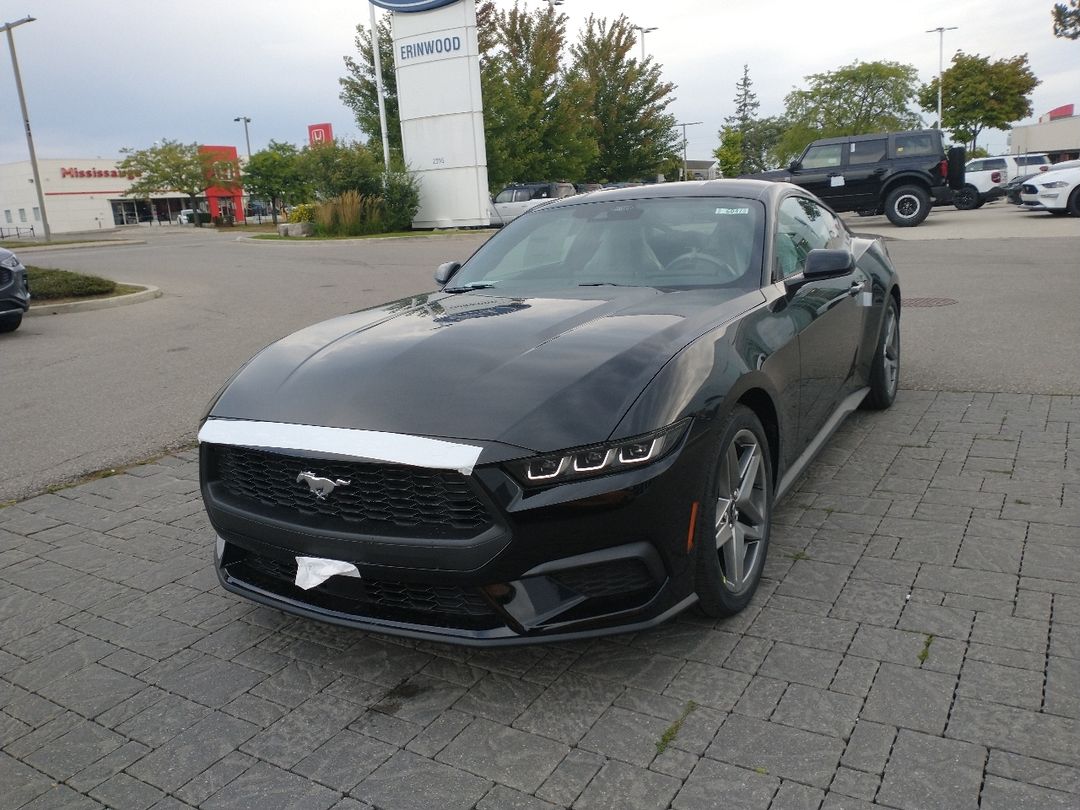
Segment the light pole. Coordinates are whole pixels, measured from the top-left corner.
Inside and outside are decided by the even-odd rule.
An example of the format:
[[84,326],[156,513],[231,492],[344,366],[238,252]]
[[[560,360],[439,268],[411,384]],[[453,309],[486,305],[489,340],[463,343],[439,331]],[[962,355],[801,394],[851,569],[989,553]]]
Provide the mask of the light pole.
[[939,62],[937,115],[938,117],[938,129],[943,129],[942,110],[943,45],[943,40],[944,32],[948,30],[957,30],[957,26],[947,27],[940,26],[934,29],[928,29],[926,33],[933,33],[935,32],[939,34]]
[[16,21],[5,23],[0,29],[6,32],[21,109],[31,163],[33,179],[36,189],[42,221],[44,237],[46,241],[51,241],[51,234],[46,210],[45,203],[31,131],[31,127],[17,60],[12,30],[19,25],[35,21],[34,17],[28,16]]
[[675,125],[680,127],[681,125],[683,133],[683,178],[684,182],[687,178],[687,147],[686,128],[689,126],[702,124],[703,122],[697,121],[699,122],[680,122]]
[[645,34],[652,32],[657,31],[658,27],[650,27],[634,26],[632,27],[640,32],[640,37],[642,56],[642,63],[644,63],[646,58],[645,43]]
[[563,5],[564,0],[546,0],[549,6],[549,9],[553,9],[557,6]]
[[251,158],[251,153],[249,133],[248,125],[252,122],[252,119],[246,116],[239,116],[234,118],[234,122],[243,122],[245,136],[247,156],[250,163]]

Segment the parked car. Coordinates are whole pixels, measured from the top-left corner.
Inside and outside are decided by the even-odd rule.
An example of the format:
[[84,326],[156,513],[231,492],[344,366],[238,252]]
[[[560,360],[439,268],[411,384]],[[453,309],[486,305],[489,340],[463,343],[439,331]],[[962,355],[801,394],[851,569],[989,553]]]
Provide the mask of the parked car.
[[961,210],[969,210],[979,208],[987,202],[1007,196],[1007,186],[1017,177],[1047,170],[1050,164],[1048,156],[1044,154],[1010,155],[982,158],[969,161],[965,168],[965,184],[955,194],[955,206]]
[[1055,169],[1031,178],[1021,186],[1021,197],[1022,205],[1030,210],[1041,210],[1056,215],[1070,214],[1074,216],[1080,216],[1080,167]]
[[506,187],[493,199],[493,224],[505,225],[530,209],[545,202],[570,196],[578,193],[572,183],[548,183],[534,183],[514,184]]
[[795,183],[817,195],[835,211],[855,211],[868,214],[885,214],[894,225],[901,227],[915,226],[924,221],[932,205],[952,203],[954,190],[964,187],[964,149],[956,146],[946,154],[942,133],[936,129],[839,137],[814,141],[787,169],[770,171],[747,177]]
[[[1005,196],[1009,202],[1018,206],[1022,204],[1021,196],[1021,192],[1023,184],[1036,177],[1044,170],[1040,168],[1040,170],[1019,175],[1011,179],[1005,186]],[[1069,168],[1080,167],[1080,160],[1072,160],[1050,165],[1050,170],[1056,171]]]
[[900,293],[897,277],[882,241],[856,237],[819,199],[792,184],[723,180],[596,192],[544,205],[497,233],[463,264],[447,262],[434,275],[441,289],[316,324],[265,348],[241,368],[209,405],[199,428],[201,492],[217,539],[216,570],[225,589],[302,616],[387,633],[483,646],[575,638],[655,626],[696,603],[711,617],[733,615],[748,604],[763,573],[774,509],[847,414],[861,405],[886,409],[896,397],[900,365]]
[[192,223],[195,221],[195,211],[192,209],[181,209],[176,219],[176,223],[182,225]]
[[5,248],[0,248],[0,334],[15,331],[21,324],[24,314],[29,308],[31,296],[26,270],[15,254]]

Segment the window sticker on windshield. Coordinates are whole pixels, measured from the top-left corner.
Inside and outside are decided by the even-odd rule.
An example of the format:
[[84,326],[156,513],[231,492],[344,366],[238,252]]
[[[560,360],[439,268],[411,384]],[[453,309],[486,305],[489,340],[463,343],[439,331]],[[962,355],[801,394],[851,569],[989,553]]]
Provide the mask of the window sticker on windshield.
[[745,215],[749,214],[749,208],[727,208],[721,207],[715,209],[715,214],[720,215]]

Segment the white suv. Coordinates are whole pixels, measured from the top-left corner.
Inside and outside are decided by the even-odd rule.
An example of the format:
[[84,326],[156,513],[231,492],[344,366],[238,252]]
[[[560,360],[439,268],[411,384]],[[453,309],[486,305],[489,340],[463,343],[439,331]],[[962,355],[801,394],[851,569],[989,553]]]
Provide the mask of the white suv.
[[965,185],[955,193],[954,200],[956,207],[961,210],[977,209],[987,202],[1005,196],[1005,186],[1009,180],[1019,175],[1031,174],[1036,171],[1047,171],[1051,165],[1048,156],[1044,154],[1028,154],[1026,155],[1006,155],[975,159],[968,162],[965,168]]
[[1024,207],[1033,210],[1047,211],[1052,214],[1059,215],[1070,214],[1080,217],[1080,168],[1066,168],[1068,169],[1051,170],[1028,179],[1021,187],[1021,202]]

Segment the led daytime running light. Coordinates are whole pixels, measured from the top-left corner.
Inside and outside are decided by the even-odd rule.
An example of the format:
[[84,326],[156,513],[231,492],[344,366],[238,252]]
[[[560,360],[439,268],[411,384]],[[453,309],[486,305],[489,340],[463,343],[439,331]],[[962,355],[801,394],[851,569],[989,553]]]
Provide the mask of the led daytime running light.
[[521,460],[510,465],[519,479],[527,485],[539,485],[562,482],[611,473],[651,463],[664,455],[676,445],[690,420],[684,419],[662,430],[639,437],[563,452],[558,454]]

